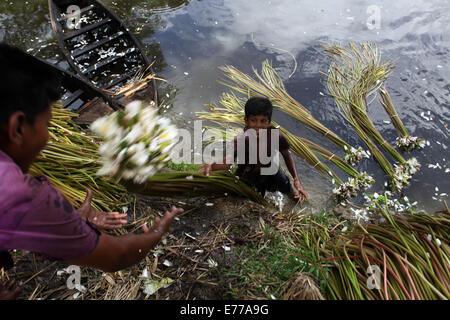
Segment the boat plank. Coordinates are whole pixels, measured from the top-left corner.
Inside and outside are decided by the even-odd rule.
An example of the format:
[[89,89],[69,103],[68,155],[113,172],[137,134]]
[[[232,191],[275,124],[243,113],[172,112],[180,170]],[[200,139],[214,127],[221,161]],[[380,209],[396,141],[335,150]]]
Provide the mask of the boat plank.
[[81,49],[77,49],[72,51],[72,56],[75,58],[95,49],[105,44],[118,38],[123,35],[124,35],[124,31],[120,31],[115,34],[109,37],[94,43],[85,47]]
[[108,23],[112,22],[113,21],[109,18],[106,18],[96,23],[92,24],[80,29],[69,33],[63,37],[63,40],[66,41],[82,34],[86,33],[90,31],[98,28]]
[[124,51],[126,52],[117,53],[117,55],[112,57],[107,58],[102,61],[91,66],[82,71],[85,75],[90,73],[95,70],[102,68],[105,66],[125,57],[126,56],[136,51],[136,49],[135,48],[131,48]]

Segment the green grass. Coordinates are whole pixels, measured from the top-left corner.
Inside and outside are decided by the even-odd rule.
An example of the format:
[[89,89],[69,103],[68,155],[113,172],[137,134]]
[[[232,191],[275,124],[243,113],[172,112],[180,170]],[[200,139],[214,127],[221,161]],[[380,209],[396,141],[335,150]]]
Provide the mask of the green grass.
[[[286,284],[290,280],[299,272],[310,275],[319,281],[322,294],[325,296],[327,285],[326,279],[331,269],[318,262],[327,257],[321,256],[319,248],[329,240],[329,234],[325,230],[336,225],[339,221],[335,216],[323,210],[318,214],[309,216],[302,220],[302,224],[297,227],[298,231],[286,238],[287,234],[282,234],[269,227],[265,229],[265,241],[258,243],[250,242],[240,247],[236,251],[239,261],[231,270],[225,270],[225,277],[230,280],[229,293],[234,299],[251,299],[257,297],[264,297],[271,300],[271,294],[277,299],[281,298],[280,294]],[[345,225],[341,224],[340,229]]]
[[176,171],[186,172],[187,171],[198,171],[202,166],[203,165],[198,165],[182,163],[178,164],[175,163],[170,160],[166,163],[165,167]]
[[233,298],[240,299],[245,299],[253,297],[264,297],[270,300],[272,294],[276,299],[280,299],[280,294],[286,283],[292,279],[297,272],[307,273],[317,278],[321,275],[314,265],[303,259],[303,256],[309,256],[314,253],[310,250],[299,247],[294,247],[288,244],[282,239],[281,235],[275,232],[268,227],[265,231],[267,240],[261,244],[250,243],[240,247],[237,251],[239,261],[232,270],[226,270],[226,277],[233,280],[230,285],[229,292]]

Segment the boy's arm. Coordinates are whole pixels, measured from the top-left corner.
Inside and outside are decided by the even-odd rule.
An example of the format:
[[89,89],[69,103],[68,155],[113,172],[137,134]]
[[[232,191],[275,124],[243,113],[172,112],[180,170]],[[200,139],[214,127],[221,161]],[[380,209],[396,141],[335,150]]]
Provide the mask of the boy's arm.
[[170,212],[166,211],[165,215],[161,220],[157,219],[154,226],[150,229],[145,225],[142,228],[145,233],[137,235],[130,234],[119,236],[113,236],[103,233],[99,237],[98,243],[94,250],[87,256],[77,259],[66,260],[65,262],[69,264],[92,267],[100,269],[106,272],[115,272],[133,265],[145,258],[151,248],[153,248],[160,240],[163,234],[168,231],[169,227],[172,223],[177,213],[183,212],[183,210],[173,206]]
[[231,164],[225,164],[227,163],[219,164],[215,163],[210,164],[206,164],[201,168],[200,168],[198,172],[200,173],[204,173],[207,177],[208,175],[209,177],[210,171],[221,170],[229,170],[231,166]]
[[210,171],[223,170],[229,170],[236,156],[236,154],[231,155],[231,154],[224,155],[221,165],[215,162],[214,162],[210,164],[206,164],[201,168],[197,171],[200,173],[204,173],[207,177],[208,175],[209,177]]
[[308,200],[308,198],[307,194],[302,185],[298,177],[296,166],[293,158],[288,148],[284,150],[280,151],[283,157],[287,167],[291,175],[294,180],[294,185],[297,190],[303,195],[306,200]]
[[280,151],[282,155],[290,174],[294,180],[299,180],[296,168],[295,163],[289,149],[284,150]]

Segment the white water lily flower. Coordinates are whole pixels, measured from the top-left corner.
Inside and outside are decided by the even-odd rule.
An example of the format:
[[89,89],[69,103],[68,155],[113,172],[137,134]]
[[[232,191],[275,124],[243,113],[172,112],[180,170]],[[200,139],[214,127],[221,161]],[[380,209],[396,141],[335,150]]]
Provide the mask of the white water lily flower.
[[372,176],[368,175],[366,172],[362,172],[358,176],[354,178],[352,177],[348,178],[347,182],[343,183],[337,188],[333,188],[333,193],[338,203],[341,203],[357,195],[357,192],[361,190],[365,190],[369,188],[375,181]]
[[344,160],[348,163],[352,165],[357,165],[363,157],[364,158],[369,158],[370,156],[370,152],[368,151],[364,151],[361,146],[357,149],[353,147],[351,147],[349,151],[346,149],[345,149],[347,152],[345,158],[344,156]]
[[421,166],[419,162],[418,162],[416,158],[410,158],[405,163],[400,165],[394,164],[395,171],[393,176],[392,185],[394,191],[401,191],[404,187],[408,186],[411,179],[414,174],[419,171]]
[[109,117],[103,117],[105,118],[100,118],[94,122],[92,123],[91,128],[93,131],[102,136],[105,136],[112,132],[116,132],[115,131],[120,129],[116,121],[111,121]]
[[140,167],[144,166],[147,162],[149,157],[148,153],[144,152],[138,152],[131,157],[130,160],[131,161],[137,166]]
[[141,113],[142,107],[143,102],[137,100],[128,104],[125,108],[126,112],[125,117],[126,120],[130,120],[134,117]]
[[417,137],[410,136],[408,135],[409,136],[400,137],[396,139],[396,144],[398,148],[404,151],[420,150],[421,149],[425,147],[426,143],[426,141]]
[[125,141],[127,145],[132,145],[138,141],[142,136],[144,132],[143,128],[139,124],[135,124],[122,140],[124,143]]
[[165,118],[161,118],[156,121],[156,125],[159,125],[161,127],[168,127],[170,124],[170,120],[169,120]]

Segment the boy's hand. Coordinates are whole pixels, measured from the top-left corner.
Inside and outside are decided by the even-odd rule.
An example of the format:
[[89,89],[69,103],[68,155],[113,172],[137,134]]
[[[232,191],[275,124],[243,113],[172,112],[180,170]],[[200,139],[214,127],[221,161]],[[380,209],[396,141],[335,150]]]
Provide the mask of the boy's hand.
[[99,211],[95,209],[91,206],[92,197],[92,193],[90,189],[86,189],[86,198],[84,202],[78,210],[78,211],[83,219],[95,224],[99,229],[107,229],[112,230],[121,228],[124,224],[128,223],[126,219],[127,213],[120,214],[117,212],[105,212]]
[[185,211],[181,208],[178,208],[172,205],[170,213],[169,211],[165,211],[165,214],[162,219],[158,218],[155,219],[155,222],[151,229],[148,228],[147,224],[143,224],[142,228],[145,233],[153,232],[157,232],[163,234],[168,231],[168,230],[170,226],[173,222],[177,214]]
[[294,185],[295,189],[299,192],[296,196],[296,198],[300,198],[300,201],[302,204],[305,200],[309,200],[308,196],[306,192],[301,184],[298,179],[294,179]]
[[210,174],[211,168],[212,168],[212,164],[205,164],[203,167],[198,170],[198,173],[203,173],[207,176],[211,175]]

